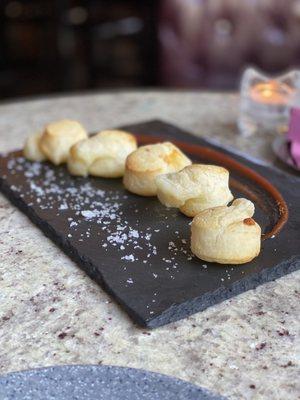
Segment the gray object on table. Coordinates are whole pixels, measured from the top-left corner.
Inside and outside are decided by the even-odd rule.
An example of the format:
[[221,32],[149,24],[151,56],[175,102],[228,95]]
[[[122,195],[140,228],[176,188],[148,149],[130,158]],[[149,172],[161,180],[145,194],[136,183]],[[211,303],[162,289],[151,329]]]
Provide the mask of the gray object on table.
[[4,376],[0,376],[0,400],[118,400],[227,400],[223,397],[213,394],[207,390],[178,379],[155,373],[136,369],[111,366],[65,366],[44,368],[14,373]]

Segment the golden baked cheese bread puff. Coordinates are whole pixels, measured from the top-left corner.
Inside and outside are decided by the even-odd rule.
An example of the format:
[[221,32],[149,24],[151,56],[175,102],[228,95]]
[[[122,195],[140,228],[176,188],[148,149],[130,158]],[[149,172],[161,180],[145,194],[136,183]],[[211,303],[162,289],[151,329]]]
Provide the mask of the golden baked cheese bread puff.
[[234,201],[230,207],[222,206],[208,209],[200,213],[193,219],[191,227],[191,250],[197,257],[204,261],[215,262],[223,264],[242,264],[250,261],[259,254],[261,245],[261,228],[252,218],[254,211],[254,204],[250,201],[242,198]]
[[186,166],[191,164],[191,160],[186,156],[173,144],[169,142],[163,142],[139,147],[139,148],[128,156],[126,162],[124,179],[123,182],[126,189],[136,194],[143,196],[155,196],[157,193],[157,189],[155,179],[157,176],[166,173],[179,171]]
[[72,146],[79,141],[87,138],[87,133],[83,127],[79,122],[65,119],[60,121],[49,123],[51,124],[46,125],[45,129],[40,139],[39,143],[39,147],[48,160],[50,160],[53,164],[58,165],[66,162],[69,155],[69,151]]
[[86,176],[89,174],[95,176],[109,178],[118,178],[124,175],[126,157],[137,148],[136,138],[131,134],[123,131],[115,130],[106,130],[108,131],[103,131],[85,140],[79,142],[71,148],[68,160],[68,169],[71,174],[81,176]]
[[43,132],[38,132],[29,136],[26,141],[25,144],[23,151],[23,154],[25,158],[31,161],[42,161],[47,160],[45,156],[42,152],[39,145],[40,140],[42,136]]
[[233,198],[232,194],[229,188],[229,173],[225,168],[213,165],[197,164],[193,164],[186,167],[182,170],[178,172],[160,175],[156,177],[157,193],[159,199],[165,206],[179,208],[186,216],[193,217],[205,209],[228,204]]

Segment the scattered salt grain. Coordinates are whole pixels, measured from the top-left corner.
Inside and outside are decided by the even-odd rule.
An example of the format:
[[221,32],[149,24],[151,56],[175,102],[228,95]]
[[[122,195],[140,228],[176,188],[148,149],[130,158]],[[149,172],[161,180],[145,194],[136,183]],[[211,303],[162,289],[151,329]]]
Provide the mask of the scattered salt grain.
[[93,218],[97,216],[97,213],[95,211],[87,210],[83,210],[85,211],[81,211],[81,215],[86,218],[89,219]]
[[131,254],[132,255],[126,255],[120,258],[123,260],[127,261],[131,261],[131,262],[135,261],[135,257]]
[[129,233],[129,237],[138,238],[139,238],[139,234],[137,230],[131,230]]

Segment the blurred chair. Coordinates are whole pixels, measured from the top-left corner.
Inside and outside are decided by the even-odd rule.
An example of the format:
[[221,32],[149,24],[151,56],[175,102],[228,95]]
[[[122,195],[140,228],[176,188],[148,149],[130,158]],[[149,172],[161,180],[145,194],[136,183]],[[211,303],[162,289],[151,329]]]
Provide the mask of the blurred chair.
[[237,88],[240,75],[246,65],[252,64],[265,71],[273,73],[299,66],[300,62],[300,0],[162,0],[160,9],[159,32],[160,60],[160,71],[161,83],[168,86],[219,89],[232,89]]

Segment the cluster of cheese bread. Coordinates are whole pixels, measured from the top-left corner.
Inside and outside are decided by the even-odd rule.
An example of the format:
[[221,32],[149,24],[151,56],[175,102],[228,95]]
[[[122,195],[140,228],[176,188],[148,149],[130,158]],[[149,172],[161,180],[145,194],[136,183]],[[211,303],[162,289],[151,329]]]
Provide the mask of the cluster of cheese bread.
[[194,164],[172,143],[166,142],[140,147],[127,157],[123,182],[127,190],[142,196],[152,196],[157,195],[160,202],[168,207],[175,207],[189,217],[193,217],[191,228],[191,250],[199,258],[206,261],[227,264],[242,264],[250,261],[259,254],[261,242],[261,227],[251,218],[254,214],[254,206],[252,202],[246,199],[236,199],[229,207],[228,204],[234,199],[229,187],[229,173],[225,168],[213,165]]
[[79,176],[85,176],[90,175],[107,178],[117,178],[122,177],[125,188],[131,192],[143,196],[157,196],[161,203],[169,207],[175,207],[189,217],[194,217],[191,227],[191,248],[193,253],[202,260],[228,264],[240,264],[250,261],[260,253],[261,231],[259,226],[252,218],[254,211],[254,206],[251,201],[244,199],[236,199],[229,207],[228,204],[234,199],[229,187],[229,172],[224,168],[214,165],[194,164],[180,149],[170,142],[165,142],[137,147],[136,139],[132,134],[117,130],[102,131],[90,138],[81,124],[76,121],[68,120],[63,120],[46,125],[43,131],[32,135],[27,139],[24,149],[24,156],[33,161],[39,161],[48,160],[56,165],[66,163],[70,173]]
[[124,176],[125,161],[128,155],[137,148],[137,143],[135,137],[129,133],[116,130],[112,130],[102,131],[93,136],[89,137],[85,129],[79,122],[71,120],[62,120],[46,125],[43,131],[31,135],[26,141],[24,149],[24,156],[28,159],[34,161],[39,161],[48,160],[56,165],[67,163],[68,170],[72,175],[83,176],[91,175],[100,177],[115,178]]

